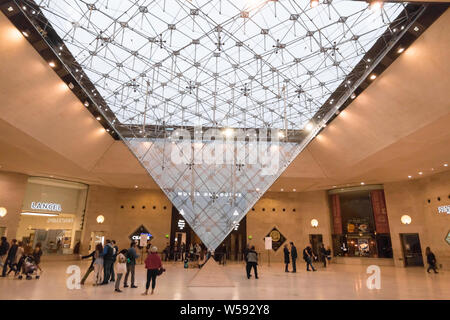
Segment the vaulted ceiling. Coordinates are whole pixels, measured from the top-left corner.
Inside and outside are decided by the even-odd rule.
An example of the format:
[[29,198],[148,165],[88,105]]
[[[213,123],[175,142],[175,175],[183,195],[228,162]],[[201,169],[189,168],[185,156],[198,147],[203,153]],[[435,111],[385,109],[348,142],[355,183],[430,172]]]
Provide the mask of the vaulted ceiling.
[[[271,190],[300,191],[322,189],[364,183],[369,184],[408,179],[408,174],[417,179],[419,170],[426,176],[449,168],[442,165],[450,161],[450,102],[448,90],[450,86],[448,53],[450,49],[450,12],[447,11],[407,50],[337,117],[297,158],[272,187]],[[105,133],[102,127],[7,18],[0,13],[0,58],[2,65],[0,72],[0,170],[25,173],[29,175],[46,176],[122,188],[158,188],[126,146]]]

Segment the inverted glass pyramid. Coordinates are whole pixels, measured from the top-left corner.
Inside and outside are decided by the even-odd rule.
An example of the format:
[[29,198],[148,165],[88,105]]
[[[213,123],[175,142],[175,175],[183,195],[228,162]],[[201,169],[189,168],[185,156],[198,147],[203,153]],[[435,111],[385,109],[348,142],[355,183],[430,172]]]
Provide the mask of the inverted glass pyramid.
[[[72,79],[76,80],[90,102],[86,106],[95,110],[129,147],[209,249],[215,249],[299,153],[327,123],[421,13],[421,6],[387,2],[379,11],[371,11],[365,1],[324,0],[312,9],[309,0],[294,1],[280,0],[139,0],[99,0],[95,1],[57,0],[36,1],[15,0],[58,57]],[[29,10],[22,9],[28,5],[33,7]]]

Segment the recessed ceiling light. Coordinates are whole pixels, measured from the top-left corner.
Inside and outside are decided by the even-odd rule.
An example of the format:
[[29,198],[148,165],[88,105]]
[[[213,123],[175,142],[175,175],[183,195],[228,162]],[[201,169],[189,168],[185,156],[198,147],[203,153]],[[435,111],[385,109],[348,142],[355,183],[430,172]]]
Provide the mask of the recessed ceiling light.
[[359,183],[362,185],[365,185],[365,183],[363,182]]
[[353,94],[352,92],[351,99],[355,99],[356,98],[356,94],[354,92]]
[[405,49],[402,47],[398,49],[397,52],[398,53],[400,53],[398,54],[402,53]]
[[99,121],[101,120],[101,117],[99,117],[95,118]]
[[11,12],[15,9],[11,6],[10,7],[9,6],[7,10],[10,12]]
[[282,192],[285,190],[283,188],[279,190]]
[[423,172],[418,172],[419,175],[423,175]]
[[137,184],[136,186],[135,184],[135,188],[138,188]]
[[408,175],[408,178],[411,179],[413,177],[410,175]]
[[21,33],[26,37],[28,38],[29,36],[28,32],[24,31]]
[[84,104],[85,107],[89,107],[89,102],[87,101],[85,101]]
[[370,76],[370,80],[372,80],[376,79],[377,75],[373,74]]
[[293,189],[293,192],[296,192],[296,189]]
[[442,166],[447,167],[448,167],[448,164],[446,163]]
[[53,68],[57,67],[56,66],[56,65],[52,60],[50,63],[49,61],[49,66],[51,66]]
[[415,26],[413,30],[417,32],[419,31],[419,27],[417,26]]

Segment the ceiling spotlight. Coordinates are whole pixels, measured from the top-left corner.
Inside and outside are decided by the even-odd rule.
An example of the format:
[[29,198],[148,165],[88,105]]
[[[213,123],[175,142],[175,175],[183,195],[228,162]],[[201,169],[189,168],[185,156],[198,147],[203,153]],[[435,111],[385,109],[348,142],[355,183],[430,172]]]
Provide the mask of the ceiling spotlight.
[[282,139],[283,138],[285,137],[284,133],[281,131],[278,132],[278,137]]
[[68,86],[72,91],[74,88],[74,86],[72,82],[71,81],[68,85]]
[[446,163],[442,166],[447,167],[448,167],[448,163]]
[[22,33],[27,39],[29,36],[28,32],[24,31]]
[[401,54],[400,53],[404,52],[405,49],[402,47],[398,49],[397,52],[397,53]]
[[285,190],[282,188],[279,190],[282,192]]
[[310,7],[313,8],[318,6],[319,4],[319,0],[311,0],[310,3]]
[[313,129],[313,125],[310,121],[305,127],[305,130],[309,132]]
[[419,175],[423,175],[423,172],[418,172]]
[[85,101],[84,104],[85,107],[89,107],[89,105],[90,105],[88,101]]
[[49,66],[53,68],[57,67],[56,66],[56,65],[52,60],[50,63],[49,61]]
[[408,178],[411,179],[413,177],[410,175],[408,175]]
[[12,6],[10,6],[10,8],[9,6],[7,10],[10,12],[12,12],[14,10]]
[[365,185],[365,183],[363,182],[359,183],[362,185]]
[[138,187],[136,184],[135,186],[136,190]]
[[419,31],[419,27],[415,26],[413,30],[417,32]]
[[233,135],[233,129],[229,128],[227,129],[225,129],[223,133],[225,136],[230,137]]
[[370,80],[372,80],[376,79],[377,75],[373,74],[370,76]]
[[374,11],[375,12],[380,11],[383,6],[383,2],[382,1],[374,0],[372,1],[370,1],[369,6],[370,10]]
[[356,98],[356,94],[354,92],[353,94],[352,92],[351,99],[355,99]]
[[296,189],[293,189],[293,192],[296,192]]
[[101,117],[99,117],[95,118],[99,121],[101,120]]

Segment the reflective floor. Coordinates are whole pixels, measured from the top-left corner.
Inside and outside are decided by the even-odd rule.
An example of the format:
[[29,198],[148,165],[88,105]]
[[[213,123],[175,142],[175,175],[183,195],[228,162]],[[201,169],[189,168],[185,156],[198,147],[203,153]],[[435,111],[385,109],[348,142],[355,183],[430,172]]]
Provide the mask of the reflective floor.
[[280,264],[273,264],[269,267],[265,264],[259,266],[259,280],[252,278],[248,280],[245,275],[245,269],[243,264],[228,264],[223,269],[236,287],[229,288],[201,287],[186,287],[199,269],[184,269],[181,263],[165,263],[166,272],[157,279],[157,286],[154,295],[142,296],[145,284],[145,272],[143,264],[136,266],[137,289],[124,288],[122,293],[115,293],[113,283],[105,286],[93,286],[93,272],[89,277],[85,285],[78,289],[71,290],[67,288],[66,282],[69,276],[66,271],[70,265],[79,265],[83,274],[89,264],[85,262],[75,261],[43,262],[44,271],[40,280],[19,280],[12,277],[0,278],[0,299],[188,299],[327,299],[450,299],[450,273],[442,271],[438,274],[427,274],[424,268],[399,268],[381,266],[381,289],[369,290],[365,284],[369,276],[366,272],[366,266],[333,264],[327,268],[319,268],[317,272],[307,272],[301,263],[296,274],[284,272],[284,266]]

